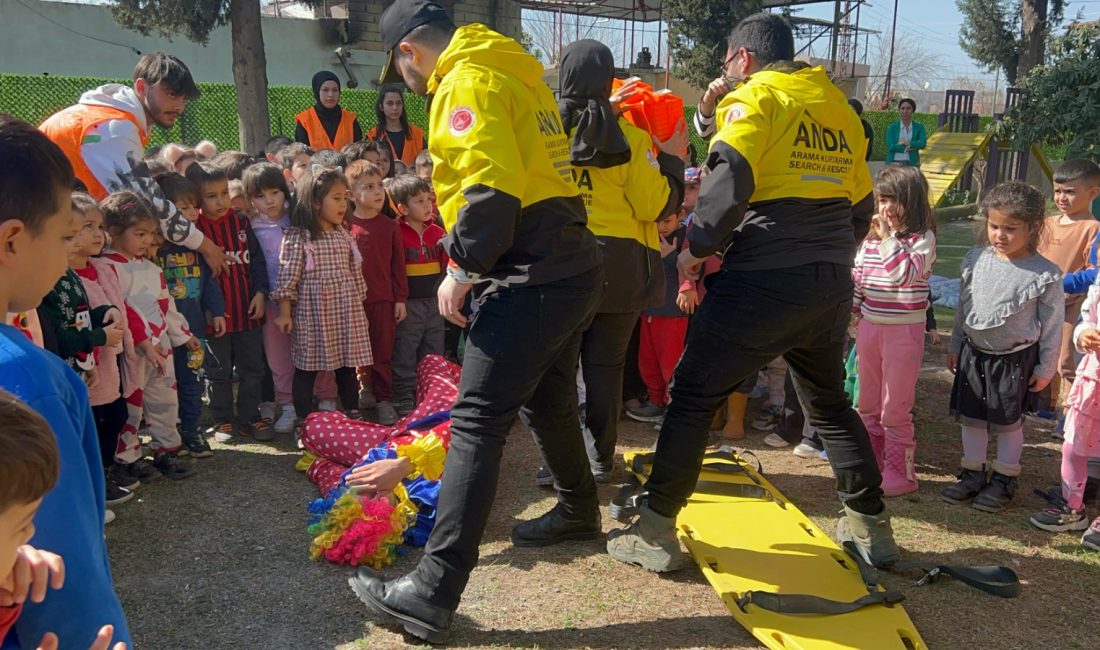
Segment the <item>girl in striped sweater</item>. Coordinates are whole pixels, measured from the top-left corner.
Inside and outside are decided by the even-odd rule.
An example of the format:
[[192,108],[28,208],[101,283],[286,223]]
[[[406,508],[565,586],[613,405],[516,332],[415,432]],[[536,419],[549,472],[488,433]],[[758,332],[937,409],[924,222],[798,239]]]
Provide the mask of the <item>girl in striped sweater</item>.
[[855,292],[852,317],[858,321],[856,341],[860,387],[858,411],[868,431],[876,458],[883,471],[882,489],[886,497],[897,496],[915,491],[918,487],[914,467],[915,435],[912,417],[917,379],[923,357],[925,316],[929,298],[928,279],[936,258],[935,222],[928,196],[927,182],[917,167],[890,167],[882,169],[873,183],[879,212],[873,217],[870,231],[857,254],[853,271]]

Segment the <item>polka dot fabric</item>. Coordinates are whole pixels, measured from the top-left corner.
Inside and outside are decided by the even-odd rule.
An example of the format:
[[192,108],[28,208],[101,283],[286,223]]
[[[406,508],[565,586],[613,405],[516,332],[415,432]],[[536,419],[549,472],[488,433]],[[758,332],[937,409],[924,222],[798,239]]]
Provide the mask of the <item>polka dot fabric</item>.
[[[338,412],[316,412],[309,415],[302,424],[301,443],[317,457],[307,471],[308,478],[317,485],[323,495],[338,484],[340,476],[347,468],[356,463],[372,448],[411,435],[407,428],[409,424],[430,415],[450,409],[457,398],[461,369],[441,356],[428,354],[418,365],[417,407],[392,427],[353,420]],[[449,443],[449,420],[431,430]]]

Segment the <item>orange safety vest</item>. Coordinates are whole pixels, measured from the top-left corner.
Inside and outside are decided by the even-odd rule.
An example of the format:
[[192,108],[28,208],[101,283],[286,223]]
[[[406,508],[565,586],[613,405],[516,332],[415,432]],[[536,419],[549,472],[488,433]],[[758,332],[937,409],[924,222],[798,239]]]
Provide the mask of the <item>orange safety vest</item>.
[[83,182],[89,193],[97,200],[105,199],[109,192],[94,175],[84,161],[80,150],[88,131],[97,125],[110,120],[128,120],[136,126],[140,135],[142,149],[146,146],[150,136],[143,131],[135,116],[126,111],[107,106],[78,104],[57,112],[40,125],[39,129],[46,134],[49,139],[59,146],[72,165],[76,178]]
[[384,142],[391,148],[391,154],[395,160],[400,160],[408,166],[412,167],[418,154],[425,148],[424,141],[424,132],[419,126],[409,124],[411,134],[406,136],[403,147],[403,151],[399,153],[394,150],[393,144],[390,140],[387,131],[380,125],[376,126],[369,131],[367,138]]
[[335,139],[330,140],[313,106],[312,107],[297,114],[295,119],[305,130],[309,140],[309,146],[315,150],[328,149],[339,150],[344,146],[354,141],[354,130],[353,126],[357,118],[355,114],[341,107],[342,115],[336,133]]

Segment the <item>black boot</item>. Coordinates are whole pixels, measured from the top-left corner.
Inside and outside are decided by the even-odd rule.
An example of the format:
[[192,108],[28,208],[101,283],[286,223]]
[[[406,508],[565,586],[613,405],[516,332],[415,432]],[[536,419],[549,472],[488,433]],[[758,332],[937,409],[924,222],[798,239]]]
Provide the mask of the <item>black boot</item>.
[[431,604],[426,597],[419,593],[417,586],[409,576],[384,582],[381,575],[369,568],[360,568],[349,579],[349,583],[360,600],[370,609],[391,623],[401,625],[406,632],[433,644],[439,644],[447,641],[454,611]]
[[982,491],[986,484],[986,473],[984,469],[978,470],[964,469],[957,475],[958,481],[944,489],[941,493],[942,499],[949,503],[960,505],[968,503]]
[[994,471],[989,482],[974,499],[971,506],[984,512],[997,513],[1002,512],[1012,500],[1017,489],[1017,477],[1009,476]]
[[598,538],[602,533],[598,514],[585,518],[578,518],[565,512],[561,504],[557,504],[547,513],[535,519],[523,522],[514,527],[511,536],[513,545],[519,547],[542,547],[573,540],[590,540]]

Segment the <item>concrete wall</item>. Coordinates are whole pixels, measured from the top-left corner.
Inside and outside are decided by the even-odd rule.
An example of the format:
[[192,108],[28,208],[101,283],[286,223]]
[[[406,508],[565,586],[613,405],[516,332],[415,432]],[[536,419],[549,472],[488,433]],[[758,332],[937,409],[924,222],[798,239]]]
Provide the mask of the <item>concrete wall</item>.
[[[144,37],[115,23],[108,7],[51,2],[0,0],[0,72],[72,76],[129,77],[139,57],[130,47],[145,53],[160,50],[171,52],[183,60],[198,81],[232,83],[230,31],[228,25],[212,32],[206,47],[191,42],[182,36],[172,40],[158,36]],[[320,69],[330,69],[346,80],[346,75],[333,53],[340,43],[326,42],[324,25],[320,21],[266,17],[262,19],[269,84],[309,86],[312,75]],[[363,88],[377,75],[384,60],[380,53],[357,52],[352,58],[353,69]],[[123,45],[115,45],[84,37],[74,32]]]
[[[520,4],[514,0],[440,0],[441,4],[450,11],[456,24],[481,23],[505,35],[518,39],[521,35]],[[378,22],[382,12],[393,0],[347,0],[348,15],[358,39],[352,47],[362,50],[380,50],[381,46]]]

